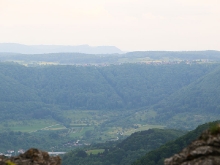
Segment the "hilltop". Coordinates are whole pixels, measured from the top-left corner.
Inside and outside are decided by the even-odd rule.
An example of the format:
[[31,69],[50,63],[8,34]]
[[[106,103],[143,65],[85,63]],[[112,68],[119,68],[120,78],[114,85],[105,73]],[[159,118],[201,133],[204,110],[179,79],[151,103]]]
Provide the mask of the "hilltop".
[[[198,63],[196,64],[201,64],[220,63],[220,51],[178,51],[143,51],[129,52],[120,54],[116,53],[106,54],[105,52],[101,53],[84,53],[80,51],[50,51],[54,53],[34,54],[28,53],[30,54],[19,53],[19,51],[11,52],[12,48],[5,52],[1,52],[0,48],[0,61],[5,62],[7,61],[16,62],[26,66],[52,65],[74,65],[91,66],[89,65],[97,66],[120,65],[126,63],[139,63],[155,65],[168,64],[177,64],[182,63],[193,64]],[[108,51],[108,49],[105,50]]]

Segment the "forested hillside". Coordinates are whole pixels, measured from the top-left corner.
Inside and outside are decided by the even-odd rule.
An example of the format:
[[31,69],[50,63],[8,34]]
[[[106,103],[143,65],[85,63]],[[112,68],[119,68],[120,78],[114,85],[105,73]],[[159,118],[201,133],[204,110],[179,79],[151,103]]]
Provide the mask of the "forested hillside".
[[38,148],[42,150],[61,151],[59,150],[64,149],[63,145],[69,141],[70,141],[70,137],[69,139],[63,137],[56,133],[51,132],[47,133],[38,133],[32,134],[24,132],[21,132],[5,131],[0,133],[1,142],[0,147],[0,151],[1,153],[6,151],[8,150],[12,150],[19,151],[17,150],[22,149],[26,150],[30,148]]
[[55,136],[63,134],[63,139],[67,139],[82,140],[81,145],[85,145],[95,142],[104,142],[107,140],[116,140],[125,138],[134,132],[154,128],[180,128],[189,130],[202,123],[219,119],[219,85],[218,87],[220,67],[218,63],[208,63],[194,64],[190,63],[168,64],[127,64],[104,66],[82,66],[52,65],[46,66],[28,67],[14,63],[0,63],[0,106],[1,118],[0,131],[19,131],[32,133],[33,132],[52,131],[56,134]]
[[148,153],[140,159],[133,163],[132,165],[163,165],[164,163],[164,159],[169,157],[179,152],[188,145],[194,140],[199,137],[199,136],[202,132],[210,127],[215,124],[220,122],[220,121],[216,121],[214,122],[208,123],[198,126],[195,130],[191,131],[185,135],[180,137],[173,141],[169,142],[157,149]]
[[[20,118],[40,117],[51,116],[56,116],[56,110],[72,109],[97,110],[120,110],[124,111],[130,109],[138,109],[154,105],[153,109],[156,113],[160,113],[159,118],[160,121],[167,120],[167,117],[179,113],[188,108],[189,112],[194,106],[197,110],[203,107],[203,112],[206,112],[206,108],[210,107],[215,114],[218,103],[214,100],[218,100],[218,77],[219,69],[217,64],[193,64],[189,65],[185,64],[159,65],[131,64],[116,65],[103,67],[87,66],[89,67],[77,66],[57,66],[27,67],[12,63],[1,63],[0,66],[0,95],[1,111],[4,115],[1,116],[2,120],[9,118],[17,111],[19,114]],[[193,106],[187,104],[187,100],[180,101],[187,98]],[[208,94],[209,99],[204,100]],[[177,109],[171,107],[176,105]],[[202,91],[205,95],[200,95]],[[197,112],[195,109],[191,112]],[[165,116],[165,118],[161,120]]]
[[45,104],[59,105],[74,109],[98,109],[102,110],[109,109],[125,109],[138,108],[154,104],[181,88],[188,85],[209,72],[216,66],[214,65],[188,65],[184,64],[168,65],[161,65],[157,66],[153,65],[137,64],[126,64],[117,66],[99,67],[62,66],[30,67],[26,67],[15,64],[7,64],[3,63],[0,65],[1,87],[1,101],[11,102],[12,103],[21,101],[24,102],[34,101],[41,102]]
[[219,92],[220,94],[220,88],[219,84],[220,80],[220,68],[218,67],[208,74],[201,77],[194,82],[189,85],[182,88],[163,100],[158,104],[153,106],[153,109],[159,113],[156,120],[160,121],[164,123],[168,123],[167,125],[171,126],[178,121],[179,123],[183,122],[187,120],[188,121],[185,126],[193,125],[191,121],[199,123],[202,120],[204,120],[204,116],[213,117],[211,116],[217,115],[220,109],[220,105],[219,103],[220,97]]
[[[93,165],[108,165],[112,164],[119,165],[126,165],[130,164],[138,158],[142,156],[146,153],[152,150],[157,148],[161,145],[169,141],[173,140],[182,135],[185,132],[174,130],[151,129],[146,131],[137,132],[133,134],[126,139],[119,143],[113,142],[112,142],[110,146],[109,143],[99,144],[79,150],[77,150],[70,152],[63,157],[63,165],[71,165],[73,162],[78,165],[82,165],[86,164]],[[91,153],[96,153],[94,154]]]

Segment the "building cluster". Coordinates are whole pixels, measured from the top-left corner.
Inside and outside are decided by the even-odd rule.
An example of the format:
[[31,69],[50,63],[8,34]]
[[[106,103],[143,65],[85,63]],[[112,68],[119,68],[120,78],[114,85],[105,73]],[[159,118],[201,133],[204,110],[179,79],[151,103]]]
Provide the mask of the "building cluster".
[[5,155],[3,156],[10,157],[16,155],[22,154],[26,151],[24,149],[20,149],[16,151],[14,150],[8,150],[4,153],[0,153],[0,155]]

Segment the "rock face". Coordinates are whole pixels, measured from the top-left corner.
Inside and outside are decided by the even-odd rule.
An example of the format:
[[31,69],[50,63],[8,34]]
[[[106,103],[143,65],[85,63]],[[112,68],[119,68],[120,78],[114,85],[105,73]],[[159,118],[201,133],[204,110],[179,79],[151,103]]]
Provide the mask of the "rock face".
[[19,156],[7,158],[3,156],[0,157],[0,165],[61,165],[61,160],[59,156],[54,157],[50,157],[48,153],[43,151],[41,151],[37,149],[31,148],[33,149],[30,149],[23,154],[20,154]]
[[220,125],[215,125],[201,134],[199,138],[195,141],[193,142],[187,147],[180,152],[181,153],[176,154],[170,158],[166,159],[165,158],[164,164],[167,165],[220,165]]

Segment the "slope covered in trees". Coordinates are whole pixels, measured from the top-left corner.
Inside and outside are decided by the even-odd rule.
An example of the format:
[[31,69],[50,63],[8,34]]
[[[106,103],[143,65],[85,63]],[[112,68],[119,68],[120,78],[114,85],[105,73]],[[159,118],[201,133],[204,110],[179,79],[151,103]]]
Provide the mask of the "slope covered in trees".
[[[104,111],[109,110],[119,112],[124,112],[123,120],[119,115],[113,123],[119,125],[128,121],[132,124],[138,124],[137,122],[142,124],[149,123],[164,125],[171,127],[175,125],[179,128],[183,127],[189,129],[202,122],[213,120],[218,116],[217,112],[219,107],[218,101],[219,93],[218,78],[219,80],[219,68],[218,64],[171,64],[156,65],[136,64],[113,65],[104,67],[86,66],[88,67],[78,66],[49,66],[27,67],[13,63],[0,63],[0,102],[1,120],[16,120],[38,118],[52,118],[59,122],[69,123],[69,119],[64,115],[66,110],[99,110]],[[149,114],[151,111],[156,115]],[[128,110],[132,110],[127,115]],[[192,120],[186,117],[194,118]],[[144,116],[142,113],[147,112]]]
[[199,137],[199,136],[202,132],[210,127],[210,126],[215,125],[215,124],[220,122],[220,121],[216,121],[214,122],[208,123],[198,126],[195,130],[191,131],[185,135],[182,136],[173,141],[167,143],[159,148],[148,153],[144,156],[132,164],[133,165],[163,165],[164,163],[164,159],[169,157],[176,153],[180,152],[180,151],[188,145],[194,140]]
[[176,121],[180,122],[185,122],[185,126],[191,127],[189,126],[193,124],[189,121],[194,121],[194,124],[201,124],[201,122],[204,122],[204,116],[209,117],[212,121],[212,116],[220,117],[219,114],[220,106],[219,102],[220,98],[220,89],[219,85],[220,79],[220,68],[218,67],[208,74],[205,75],[188,85],[175,92],[171,95],[163,100],[159,103],[153,106],[153,109],[159,114],[156,120],[162,122],[167,123],[168,126],[172,126]]
[[[19,151],[17,150],[22,149],[26,150],[33,147],[36,148],[43,149],[41,150],[46,150],[50,149],[56,151],[56,146],[57,148],[59,144],[59,149],[63,148],[62,147],[62,144],[67,143],[69,139],[64,138],[60,135],[61,133],[62,132],[58,133],[51,132],[46,134],[44,133],[37,133],[33,134],[22,132],[5,131],[0,133],[1,142],[0,147],[0,152],[4,152],[8,150],[12,150]],[[63,139],[63,143],[62,141]]]
[[[185,132],[174,130],[151,129],[146,131],[137,132],[128,137],[128,138],[117,144],[117,143],[112,142],[111,147],[108,143],[100,145],[95,145],[85,149],[77,150],[70,152],[63,157],[63,161],[62,161],[64,165],[69,165],[73,163],[73,162],[78,165],[90,164],[91,165],[99,164],[102,165],[108,165],[112,164],[119,165],[126,165],[130,164],[135,160],[145,154],[145,153],[157,148],[161,145],[182,135]],[[104,149],[104,152],[96,154],[88,154],[87,155],[86,150],[96,150],[100,148]]]
[[63,106],[75,109],[111,109],[138,108],[154,104],[181,88],[191,83],[197,79],[211,71],[215,66],[177,64],[175,65],[162,65],[158,66],[150,65],[126,64],[117,66],[101,67],[88,67],[66,66],[33,67],[26,67],[14,64],[0,64],[1,87],[3,91],[0,96],[2,102],[11,97],[7,102],[15,102],[19,99],[24,102],[29,101],[36,101],[48,104]]

